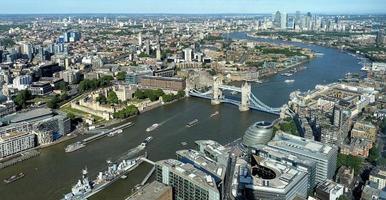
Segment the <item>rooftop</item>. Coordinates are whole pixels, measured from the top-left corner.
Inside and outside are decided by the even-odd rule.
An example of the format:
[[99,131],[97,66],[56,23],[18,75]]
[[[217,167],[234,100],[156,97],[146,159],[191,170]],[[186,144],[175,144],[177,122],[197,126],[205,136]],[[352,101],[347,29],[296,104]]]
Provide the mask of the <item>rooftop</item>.
[[198,185],[200,185],[206,188],[210,188],[217,191],[217,188],[213,178],[211,176],[196,168],[191,164],[187,163],[187,164],[181,162],[177,160],[171,159],[167,159],[169,160],[164,160],[158,161],[155,163],[164,167],[168,167],[170,171],[174,173],[179,175],[185,179],[189,180],[193,182]]
[[40,118],[49,116],[53,116],[53,113],[51,109],[45,108],[37,108],[39,109],[35,109],[25,112],[21,113],[17,113],[11,120],[12,123],[16,123],[24,121],[28,121],[33,120],[37,118]]
[[0,135],[0,142],[1,142],[14,138],[30,134],[27,132],[8,132],[8,133]]
[[275,148],[284,148],[292,151],[299,152],[300,152],[311,157],[327,157],[334,148],[327,144],[325,144],[312,140],[296,136],[281,132],[277,133],[276,133],[275,137],[268,143],[268,146],[271,146]]
[[307,173],[298,170],[290,165],[285,164],[277,161],[273,159],[265,159],[261,157],[257,156],[253,156],[253,160],[254,159],[258,165],[252,166],[253,186],[254,189],[267,191],[270,190],[274,190],[276,191],[281,190],[285,193],[293,187],[293,185],[298,183],[298,182],[307,178]]
[[172,188],[157,181],[154,181],[149,184],[145,185],[145,186],[138,190],[128,198],[125,200],[144,200],[157,199],[162,195],[169,190],[170,190],[170,194],[172,189]]
[[177,154],[178,155],[183,156],[187,158],[195,163],[195,165],[197,165],[208,171],[214,175],[215,175],[223,180],[225,176],[226,167],[220,164],[218,164],[213,160],[207,157],[203,154],[197,151],[193,150],[181,150],[176,152]]
[[223,146],[217,142],[212,140],[196,140],[195,143],[205,148],[205,150],[209,151],[211,154],[219,156],[218,155],[228,154],[228,149]]

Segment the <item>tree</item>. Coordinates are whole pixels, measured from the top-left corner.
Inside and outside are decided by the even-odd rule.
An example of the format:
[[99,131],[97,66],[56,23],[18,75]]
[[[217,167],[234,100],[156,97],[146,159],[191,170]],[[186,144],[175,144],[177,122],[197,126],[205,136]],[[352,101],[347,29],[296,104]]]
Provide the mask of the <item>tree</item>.
[[117,80],[118,80],[122,81],[126,79],[126,77],[127,73],[124,71],[120,71],[122,72],[118,72],[116,76]]
[[116,118],[122,119],[132,116],[137,115],[139,112],[137,107],[133,105],[130,105],[125,108],[117,112],[113,113],[113,117]]
[[119,100],[115,92],[111,90],[109,90],[107,94],[107,102],[110,104],[118,104],[119,102]]
[[99,94],[97,98],[96,97],[96,101],[100,103],[101,104],[107,104],[107,100],[105,96],[103,94]]
[[68,86],[65,82],[61,82],[61,84],[60,82],[57,88],[63,91],[68,91],[69,90]]
[[369,151],[368,161],[372,163],[376,163],[380,156],[379,150],[377,146],[378,145],[374,145]]
[[26,108],[27,104],[27,101],[31,99],[32,97],[32,96],[29,90],[22,90],[20,91],[19,91],[14,100],[15,104],[19,107],[24,108]]
[[67,117],[71,120],[73,120],[77,117],[72,113],[67,113]]
[[341,195],[338,199],[339,200],[349,200],[345,195]]
[[363,160],[362,158],[357,156],[349,155],[342,154],[340,153],[337,158],[337,168],[339,168],[342,166],[346,166],[351,168],[354,169],[354,173],[357,174],[360,170],[361,169],[363,164]]
[[60,101],[60,99],[58,95],[54,95],[47,103],[47,107],[52,108],[50,109],[54,109],[58,108],[58,105]]

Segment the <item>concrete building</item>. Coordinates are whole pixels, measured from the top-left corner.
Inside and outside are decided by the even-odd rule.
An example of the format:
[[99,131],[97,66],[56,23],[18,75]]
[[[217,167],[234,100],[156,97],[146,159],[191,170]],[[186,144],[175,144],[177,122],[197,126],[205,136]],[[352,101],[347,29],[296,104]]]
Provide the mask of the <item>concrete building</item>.
[[145,76],[140,79],[140,84],[139,82],[140,87],[145,88],[155,89],[159,89],[173,91],[180,91],[185,89],[186,85],[186,84],[185,80],[181,78],[167,77],[159,77],[149,76]]
[[191,48],[187,48],[185,49],[184,50],[184,58],[185,62],[192,62],[192,49]]
[[369,177],[369,181],[373,183],[375,187],[376,188],[381,190],[385,189],[386,185],[386,168],[377,168],[372,170]]
[[193,165],[200,170],[208,174],[214,178],[217,185],[218,185],[225,179],[226,167],[225,165],[216,162],[207,157],[202,153],[195,150],[181,150],[176,152],[178,160],[184,163],[189,163]]
[[7,101],[1,104],[0,105],[0,117],[3,117],[9,114],[16,112],[16,106],[14,102],[12,101]]
[[346,144],[340,145],[340,153],[347,155],[359,156],[365,158],[366,158],[369,156],[369,152],[372,147],[373,147],[373,143],[369,140],[368,139],[356,138],[351,138],[351,140],[349,144]]
[[52,92],[53,90],[52,86],[51,86],[50,82],[44,81],[45,82],[41,81],[40,82],[36,82],[32,83],[30,87],[28,89],[31,93],[31,95],[38,96],[43,96],[48,94]]
[[332,146],[311,140],[288,134],[280,132],[275,135],[272,141],[270,141],[267,145],[273,148],[278,149],[296,156],[301,159],[305,159],[317,162],[316,163],[316,176],[315,181],[317,185],[327,179],[332,179],[334,175],[336,169],[337,155],[338,149],[334,146]]
[[331,180],[326,180],[317,186],[316,191],[316,195],[317,199],[322,200],[335,200],[339,198],[344,192],[344,186],[336,183]]
[[137,90],[137,86],[135,85],[115,85],[111,87],[104,90],[104,95],[107,96],[108,91],[111,90],[115,92],[119,100],[124,101],[132,99],[136,90]]
[[15,89],[19,90],[23,90],[27,89],[32,82],[32,77],[29,75],[20,75],[22,76],[18,76],[13,79],[13,82],[12,87]]
[[64,82],[66,82],[70,84],[74,84],[79,82],[80,80],[80,75],[79,70],[68,70],[61,72],[60,78],[63,78]]
[[240,184],[245,185],[245,197],[248,199],[261,199],[284,200],[291,200],[296,197],[307,198],[308,185],[308,181],[309,175],[305,172],[285,163],[281,163],[273,159],[265,159],[258,156],[252,155],[251,168],[252,169],[248,170],[251,174],[247,174],[253,178],[249,180],[245,175],[245,173],[240,173]]
[[216,186],[214,179],[209,175],[197,169],[192,165],[183,163],[177,160],[170,159],[166,160],[157,161],[155,165],[156,167],[156,180],[172,187],[173,189],[173,195],[174,199],[180,199],[191,200],[195,199],[206,200],[220,200],[221,196],[219,191]]
[[13,155],[22,151],[35,147],[35,135],[28,132],[13,132],[9,133],[0,135],[0,158],[3,158],[8,156]]
[[272,123],[263,121],[261,121],[255,123],[248,128],[245,133],[243,137],[243,144],[248,147],[252,148],[256,148],[259,146],[267,144],[272,138],[273,136],[273,127]]
[[309,179],[308,185],[307,187],[309,192],[312,192],[316,186],[315,180],[316,176],[316,162],[314,161],[304,159],[300,159],[300,158],[294,155],[289,154],[280,150],[272,148],[272,147],[265,146],[256,151],[258,152],[255,154],[262,158],[275,160],[281,163],[284,163],[291,166],[296,166],[297,170],[302,171],[303,171],[309,175],[308,181]]
[[138,190],[133,194],[125,200],[173,200],[173,198],[172,187],[163,184],[157,181],[154,181],[149,184],[147,184],[143,187]]
[[377,134],[377,128],[370,122],[361,121],[357,121],[354,125],[352,130],[351,131],[351,137],[366,139],[370,140],[373,144],[376,140]]
[[198,145],[197,146],[198,151],[204,154],[211,159],[217,162],[226,166],[228,164],[229,156],[229,149],[226,148],[217,142],[212,140],[198,140],[194,142]]

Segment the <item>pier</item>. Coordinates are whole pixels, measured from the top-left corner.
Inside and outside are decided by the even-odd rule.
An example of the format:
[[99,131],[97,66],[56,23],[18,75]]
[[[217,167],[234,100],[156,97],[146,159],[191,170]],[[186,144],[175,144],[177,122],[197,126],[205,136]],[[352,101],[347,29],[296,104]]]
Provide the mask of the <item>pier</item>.
[[146,183],[154,172],[155,171],[155,167],[154,165],[148,174],[147,174],[143,180],[140,185],[142,186],[146,184]]

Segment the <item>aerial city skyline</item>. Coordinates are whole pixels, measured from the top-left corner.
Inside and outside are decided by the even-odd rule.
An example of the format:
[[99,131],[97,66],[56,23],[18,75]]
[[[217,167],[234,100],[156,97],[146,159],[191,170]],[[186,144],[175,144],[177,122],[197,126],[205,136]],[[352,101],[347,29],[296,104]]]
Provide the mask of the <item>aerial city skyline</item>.
[[230,13],[249,13],[254,14],[259,13],[268,14],[278,10],[290,13],[294,13],[299,10],[302,11],[308,11],[320,14],[385,14],[385,8],[383,0],[370,0],[366,1],[358,0],[341,0],[337,1],[331,0],[322,1],[318,0],[294,0],[296,1],[280,0],[273,1],[267,0],[193,0],[188,2],[177,0],[164,0],[160,1],[154,0],[136,0],[132,1],[120,0],[113,0],[109,1],[101,0],[84,0],[80,1],[74,0],[61,1],[39,0],[35,1],[23,0],[17,0],[11,1],[7,0],[1,3],[0,14],[55,14],[78,13],[131,13],[136,14],[140,13],[175,14],[207,14]]
[[61,1],[39,0],[7,0],[0,5],[0,181],[0,200],[41,199],[82,200],[344,200],[386,200],[386,11],[383,0],[362,1],[356,0],[323,1],[307,0],[284,1],[252,0],[133,0],[71,0]]

